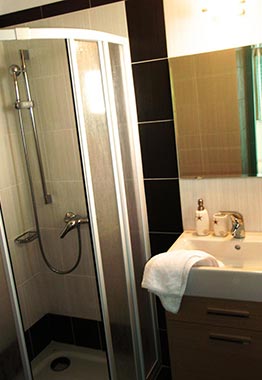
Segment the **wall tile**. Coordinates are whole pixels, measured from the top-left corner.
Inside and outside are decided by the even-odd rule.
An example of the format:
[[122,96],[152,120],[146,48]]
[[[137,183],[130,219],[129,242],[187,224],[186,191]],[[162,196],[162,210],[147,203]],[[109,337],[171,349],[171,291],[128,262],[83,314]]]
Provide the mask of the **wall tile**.
[[105,341],[104,334],[102,334],[103,337],[101,341],[101,331],[103,327],[102,322],[98,321],[79,318],[57,314],[51,314],[46,314],[28,329],[25,332],[25,336],[26,344],[30,360],[32,360],[52,341],[56,341],[62,343],[73,344],[77,346],[87,347],[100,350],[105,350]]
[[145,121],[168,120],[173,119],[173,114],[171,97],[169,76],[168,59],[163,59],[165,60],[154,61],[137,64],[133,64],[132,68],[133,70],[134,83],[136,95],[136,100],[138,116],[138,121],[141,122]]
[[65,227],[64,221],[64,217],[67,211],[71,211],[79,214],[85,216],[87,215],[84,189],[82,181],[69,181],[71,180],[63,181],[55,181],[47,182],[48,191],[51,193],[53,201],[52,204],[46,205],[43,200],[41,183],[35,184],[37,197],[37,203],[39,214],[39,220],[41,228],[57,228],[61,230]]
[[50,17],[30,23],[30,26],[35,27],[57,27],[74,28],[78,28],[89,29],[90,27],[90,20],[88,11],[91,9],[87,9],[85,12],[85,10],[75,11],[73,13],[69,13],[61,14],[57,16]]
[[21,313],[23,325],[24,331],[28,329],[30,326],[25,300],[24,293],[24,288],[21,284],[20,286],[17,286],[17,291],[19,303],[19,308]]
[[16,12],[3,15],[0,16],[0,27],[2,28],[6,26],[13,25],[35,20],[42,18],[42,14],[41,7],[36,7],[34,8],[33,8]]
[[76,0],[72,1],[68,0],[64,0],[62,3],[58,2],[59,3],[53,3],[41,6],[43,16],[44,18],[49,17],[55,16],[61,14],[63,14],[75,11],[82,9],[85,9],[90,7],[90,1],[88,0]]
[[[74,270],[74,274],[77,275],[85,275],[90,276],[95,278],[95,271],[93,255],[92,249],[91,240],[89,229],[87,225],[82,225],[81,228],[81,240],[82,246],[81,259],[78,267]],[[72,262],[72,257],[73,255],[75,260],[77,254],[78,256],[78,243],[76,244],[76,248],[74,251],[74,255],[70,254],[66,255],[63,255],[62,260],[63,258],[63,264],[65,268],[69,268],[73,264],[71,263],[75,261],[73,260]],[[69,244],[69,247],[72,247],[72,244]]]
[[[62,130],[57,131],[45,133],[44,140],[45,147],[46,151],[46,157],[48,157],[48,164],[47,179],[52,180],[77,180],[82,179],[82,175],[79,161],[74,148],[75,147],[74,140],[75,136],[71,130]],[[61,141],[63,143],[61,146]]]
[[11,343],[17,339],[16,334],[13,317],[13,312],[10,301],[6,280],[4,278],[4,284],[3,283],[0,285],[4,285],[0,288],[1,304],[1,310],[0,329],[1,333],[0,348],[1,352],[8,347]]
[[92,8],[88,11],[91,23],[90,28],[92,29],[114,34],[125,37],[128,37],[128,33],[127,26],[125,11],[125,6],[123,1],[116,1],[115,5],[112,2],[109,6],[97,7]]
[[180,206],[179,191],[178,180],[146,180],[145,185],[146,197],[148,213],[149,225],[150,232],[182,232],[182,227],[181,214],[179,204]]
[[107,4],[122,1],[120,0],[90,0],[91,6],[94,7],[103,5]]
[[126,1],[126,7],[128,24],[132,62],[134,62],[159,58],[167,57],[166,41],[163,8],[163,0],[140,0],[138,1]]
[[[32,79],[32,97],[35,103],[35,116],[40,130],[44,131],[70,129],[75,129],[76,127],[70,84],[69,83],[68,73],[64,73],[61,75],[50,75]],[[46,67],[50,66],[54,69],[55,61],[45,63],[47,65],[41,65]],[[52,51],[50,48],[45,53],[53,57]],[[30,64],[33,68],[34,63]],[[64,79],[68,79],[68,81]]]
[[175,145],[174,125],[172,121],[168,122],[148,123],[139,125],[140,140],[144,174],[144,178],[174,178],[178,176],[177,165],[177,161]]
[[[76,263],[79,253],[79,246],[77,230],[72,231],[66,235],[62,240],[59,237],[63,227],[62,223],[60,229],[42,229],[41,232],[42,240],[45,252],[52,265],[62,270],[69,270]],[[81,257],[79,265],[74,271],[74,275],[86,275],[95,277],[95,273],[93,257],[89,231],[83,224],[81,227]],[[43,271],[49,272],[48,266],[44,266]]]
[[32,210],[32,205],[30,197],[30,192],[26,184],[21,184],[21,185],[10,187],[0,191],[2,209],[8,238],[13,239],[27,230],[34,226],[34,222]]
[[65,315],[69,316],[70,314],[69,304],[70,300],[67,293],[65,283],[65,276],[59,276],[51,271],[47,271],[44,275],[45,278],[46,290],[49,300],[49,307],[48,311],[49,313]]
[[[14,92],[12,86],[11,88],[12,83],[11,83],[9,74],[5,70],[5,75],[2,70],[2,85],[3,99],[1,99],[1,107],[5,107],[5,112],[0,112],[1,133],[1,137],[3,133],[7,134],[14,133],[19,134],[17,116],[16,112],[14,110],[13,105],[15,98]],[[14,60],[10,61],[6,60],[6,65],[3,61],[3,65],[5,65],[5,69],[13,63],[17,61]]]
[[0,189],[14,185],[17,183],[22,182],[25,174],[24,160],[20,158],[23,155],[20,136],[16,133],[12,133],[8,134],[1,134],[0,144],[1,158],[1,168],[0,185]]
[[[38,274],[31,279],[22,285],[23,290],[23,294],[25,310],[24,314],[26,315],[26,319],[27,325],[24,326],[26,330],[40,319],[47,313],[49,308],[48,305],[49,302],[47,294],[45,290],[46,286],[45,282],[42,275]],[[22,311],[23,313],[23,308]]]
[[181,199],[184,229],[195,229],[195,222],[194,218],[197,201],[198,198],[202,198],[209,213],[210,219],[214,213],[220,210],[233,210],[241,212],[244,217],[245,227],[247,231],[262,231],[262,183],[261,178],[230,178],[202,179],[198,180],[192,179],[180,179]]
[[42,270],[42,263],[40,257],[40,253],[37,240],[35,240],[29,244],[23,244],[17,245],[13,240],[9,240],[8,243],[10,251],[11,257],[15,278],[16,284],[20,285],[33,276],[38,273]]
[[73,344],[74,342],[73,326],[72,325],[71,317],[60,315],[50,314],[49,317],[50,321],[50,325],[52,340],[53,340],[64,343]]
[[101,349],[105,351],[107,347],[106,346],[106,341],[104,325],[102,321],[100,321],[98,322],[99,326],[99,330],[100,342]]
[[[63,254],[68,254],[69,251],[63,252],[63,244],[62,246],[63,240],[59,239],[59,235],[62,229],[62,222],[61,224],[61,229],[59,230],[51,228],[49,229],[41,229],[40,233],[45,254],[48,260],[52,266],[63,269]],[[43,272],[48,272],[51,270],[44,263],[43,268],[42,267]]]
[[27,348],[27,352],[30,362],[35,356],[33,350],[33,346],[32,344],[30,330],[26,330],[24,334],[26,346]]
[[99,325],[97,321],[94,321],[81,318],[72,318],[72,322],[75,339],[76,345],[79,346],[87,347],[97,349],[101,349],[100,339],[99,334]]
[[29,331],[30,331],[31,340],[34,356],[36,356],[51,342],[52,338],[52,336],[50,328],[50,319],[48,314],[46,314],[40,319],[31,327]]
[[97,320],[101,320],[98,298],[97,287],[95,278],[84,276],[80,276],[68,275],[65,280],[66,286],[66,291],[69,301],[70,299],[69,310],[69,316],[75,316],[80,318]]
[[[63,83],[61,76],[64,76],[64,81],[69,80],[69,76],[67,58],[66,48],[64,40],[60,39],[51,39],[53,40],[44,39],[40,40],[34,39],[29,41],[27,47],[29,50],[29,60],[27,64],[29,80],[33,87],[32,92],[42,93],[45,92],[41,100],[53,102],[60,108],[61,113],[61,106],[58,102],[60,101],[54,95],[54,90],[66,92],[71,100],[70,85]],[[48,81],[49,93],[45,83],[39,83],[39,87],[35,86],[33,88],[35,78]],[[66,101],[65,97],[62,93],[61,99],[64,103],[65,108],[69,103]],[[44,99],[46,94],[51,99]],[[42,89],[42,84],[46,88]],[[56,77],[58,76],[57,84],[56,81]],[[55,83],[50,82],[52,79]],[[47,106],[45,102],[43,106]],[[38,111],[36,107],[36,114]]]
[[167,251],[173,244],[180,235],[180,231],[179,233],[150,233],[151,255],[155,255]]

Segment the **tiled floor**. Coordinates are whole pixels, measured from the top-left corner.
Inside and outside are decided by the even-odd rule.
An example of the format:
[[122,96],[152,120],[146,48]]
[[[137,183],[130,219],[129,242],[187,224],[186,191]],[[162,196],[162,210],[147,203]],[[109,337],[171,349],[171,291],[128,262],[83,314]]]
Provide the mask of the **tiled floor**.
[[[105,353],[102,351],[65,344],[55,342],[51,342],[32,362],[34,380],[78,380],[92,379],[109,380],[106,357]],[[61,356],[69,358],[71,363],[69,367],[62,371],[53,371],[50,366],[51,362],[56,358]]]

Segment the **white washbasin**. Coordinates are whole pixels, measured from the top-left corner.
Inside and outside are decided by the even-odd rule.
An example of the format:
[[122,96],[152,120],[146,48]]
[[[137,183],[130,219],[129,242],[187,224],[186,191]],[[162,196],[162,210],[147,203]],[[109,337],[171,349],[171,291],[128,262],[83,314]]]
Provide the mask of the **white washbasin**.
[[262,301],[262,233],[256,232],[246,232],[246,237],[243,239],[235,239],[230,235],[224,238],[215,236],[211,234],[203,237],[197,236],[195,232],[191,231],[185,231],[170,248],[170,250],[177,249],[196,249],[206,251],[224,263],[225,267],[221,268],[205,267],[196,267],[191,269],[185,293],[186,295],[245,300]]

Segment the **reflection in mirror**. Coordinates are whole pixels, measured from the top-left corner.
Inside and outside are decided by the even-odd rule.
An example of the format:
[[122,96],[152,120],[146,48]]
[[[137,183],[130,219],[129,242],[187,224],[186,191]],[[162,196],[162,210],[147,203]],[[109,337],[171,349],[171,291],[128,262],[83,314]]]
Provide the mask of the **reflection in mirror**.
[[180,177],[220,177],[250,175],[262,175],[262,158],[261,145],[262,135],[260,131],[262,126],[261,115],[262,45],[251,46],[173,58],[169,59],[172,91],[176,124],[176,133],[179,162]]

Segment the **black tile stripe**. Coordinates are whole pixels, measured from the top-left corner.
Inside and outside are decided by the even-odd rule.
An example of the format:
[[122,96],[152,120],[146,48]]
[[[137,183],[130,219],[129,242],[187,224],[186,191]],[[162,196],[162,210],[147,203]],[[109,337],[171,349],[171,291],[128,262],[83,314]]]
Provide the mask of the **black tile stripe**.
[[163,121],[156,123],[151,123],[139,124],[139,130],[144,176],[146,178],[175,178],[178,176],[174,129],[174,125],[173,121]]
[[151,232],[150,235],[151,252],[153,256],[154,255],[159,254],[167,251],[173,244],[178,238],[180,236],[181,232],[163,233]]
[[64,0],[54,3],[52,3],[37,7],[27,9],[2,15],[0,17],[0,28],[14,25],[37,20],[41,19],[60,15],[89,8],[116,2],[120,1],[122,0]]
[[90,0],[91,4],[92,7],[104,5],[111,3],[118,2],[122,0]]
[[90,0],[73,0],[75,1],[69,0],[65,0],[60,2],[48,4],[42,6],[42,10],[43,18],[51,17],[76,11],[87,9],[91,7],[90,2]]
[[161,60],[151,61],[132,65],[136,98],[138,118],[138,122],[165,120],[173,119],[173,110],[171,98],[171,93],[168,60],[166,59]]
[[165,30],[164,13],[162,0],[140,0],[138,1],[130,0],[126,2],[126,11],[130,41],[130,46],[132,62],[155,59],[160,58],[167,57],[167,52]]
[[182,232],[182,222],[180,206],[179,184],[177,179],[172,180],[161,180],[145,181],[145,186],[147,206],[149,226],[150,233],[151,232],[155,231],[160,232]]
[[59,342],[97,349],[100,350],[105,350],[105,340],[102,322],[98,321],[55,314],[46,314],[25,332],[25,336],[29,359],[32,360],[53,340]]
[[42,11],[41,7],[37,7],[29,9],[28,9],[12,13],[6,14],[0,16],[0,26],[1,28],[12,25],[19,24],[31,21],[37,20],[42,18]]

